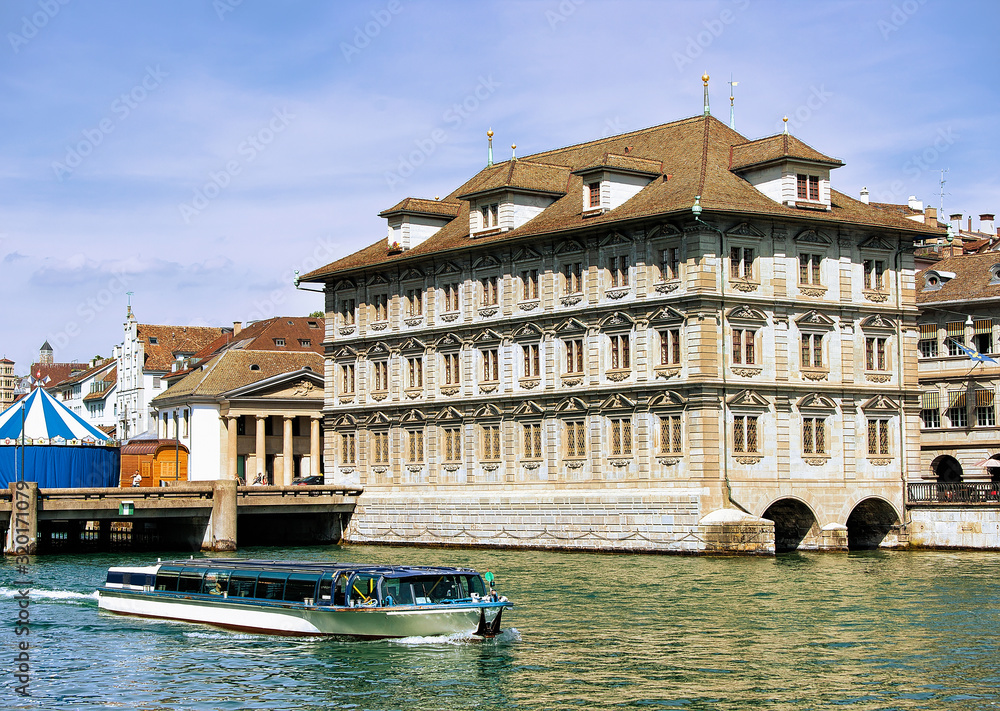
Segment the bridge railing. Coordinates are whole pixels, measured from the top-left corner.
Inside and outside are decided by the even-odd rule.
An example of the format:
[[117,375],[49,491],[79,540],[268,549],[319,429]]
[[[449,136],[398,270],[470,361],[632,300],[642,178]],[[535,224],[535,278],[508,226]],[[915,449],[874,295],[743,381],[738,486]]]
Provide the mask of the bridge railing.
[[908,502],[912,504],[926,503],[941,504],[1000,504],[1000,483],[990,482],[955,482],[951,483],[929,482],[908,483]]

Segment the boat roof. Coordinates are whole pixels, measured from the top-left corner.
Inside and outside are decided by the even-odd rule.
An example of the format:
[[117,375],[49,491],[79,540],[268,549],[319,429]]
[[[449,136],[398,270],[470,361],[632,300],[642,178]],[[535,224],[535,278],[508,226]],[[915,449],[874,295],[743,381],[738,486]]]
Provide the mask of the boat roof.
[[209,558],[200,559],[185,559],[161,562],[159,567],[199,568],[223,569],[260,572],[264,571],[325,573],[331,571],[338,572],[363,573],[394,577],[407,577],[424,575],[463,574],[479,574],[473,569],[441,566],[412,566],[370,565],[351,563],[325,562],[313,562],[255,559]]

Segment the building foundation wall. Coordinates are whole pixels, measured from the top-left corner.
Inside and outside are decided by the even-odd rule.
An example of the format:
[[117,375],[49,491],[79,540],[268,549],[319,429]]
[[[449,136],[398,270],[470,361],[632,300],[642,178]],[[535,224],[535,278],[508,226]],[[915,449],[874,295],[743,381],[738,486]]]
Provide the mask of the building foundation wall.
[[939,548],[957,548],[991,550],[1000,550],[1000,508],[945,507],[940,508],[914,508],[909,511],[909,542],[912,547]]

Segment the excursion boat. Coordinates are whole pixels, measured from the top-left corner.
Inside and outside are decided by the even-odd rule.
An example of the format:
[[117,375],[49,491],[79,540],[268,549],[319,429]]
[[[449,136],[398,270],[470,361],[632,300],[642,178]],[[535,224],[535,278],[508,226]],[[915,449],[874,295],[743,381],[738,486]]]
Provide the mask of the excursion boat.
[[99,608],[121,614],[195,622],[239,630],[288,635],[333,635],[372,639],[463,634],[494,638],[500,631],[502,611],[514,605],[495,592],[492,573],[452,567],[389,566],[232,559],[203,559],[164,562],[142,567],[110,567],[105,585],[98,591]]

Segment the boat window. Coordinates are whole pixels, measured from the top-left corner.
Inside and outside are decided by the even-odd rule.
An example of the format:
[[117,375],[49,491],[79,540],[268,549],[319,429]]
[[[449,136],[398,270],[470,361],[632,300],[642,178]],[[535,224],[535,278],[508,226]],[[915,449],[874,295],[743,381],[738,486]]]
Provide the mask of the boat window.
[[231,597],[254,597],[257,573],[233,573],[230,578],[228,595]]
[[461,599],[462,595],[461,587],[457,583],[456,576],[446,575],[442,576],[432,576],[415,578],[411,579],[413,587],[414,603],[419,604],[429,604],[441,602],[445,600],[452,600]]
[[287,574],[263,573],[258,577],[255,597],[262,599],[269,599],[282,600]]
[[469,592],[477,594],[481,597],[486,596],[485,587],[482,578],[478,575],[470,575],[466,576],[466,585]]
[[106,583],[117,584],[122,584],[124,581],[124,573],[117,571],[108,571]]
[[204,573],[204,569],[185,569],[181,571],[178,581],[177,591],[184,593],[201,593],[202,581]]
[[202,591],[203,594],[217,595],[221,595],[228,592],[228,588],[230,573],[229,571],[215,570],[210,570],[205,574]]
[[378,600],[378,596],[376,588],[377,584],[377,576],[373,574],[357,574],[352,578],[349,594],[350,606],[356,606],[368,604],[377,604]]
[[389,604],[385,601],[391,596],[393,605],[413,605],[413,595],[411,586],[408,580],[404,580],[392,578],[382,580],[382,590],[383,604]]
[[175,568],[160,568],[156,575],[155,589],[158,591],[176,591],[178,582],[179,573],[179,569]]
[[346,573],[342,573],[338,578],[334,589],[333,604],[339,606],[346,606],[347,602],[347,596],[349,575]]
[[332,598],[332,574],[328,573],[320,580],[318,601],[326,603],[330,603]]
[[289,575],[285,588],[284,597],[286,601],[302,602],[307,598],[315,601],[316,593],[316,588],[319,576],[314,574],[308,574],[294,573]]

